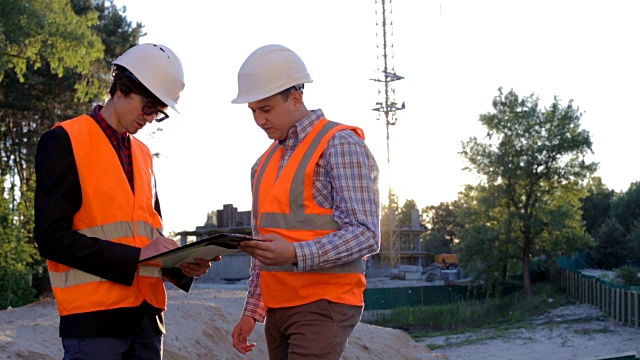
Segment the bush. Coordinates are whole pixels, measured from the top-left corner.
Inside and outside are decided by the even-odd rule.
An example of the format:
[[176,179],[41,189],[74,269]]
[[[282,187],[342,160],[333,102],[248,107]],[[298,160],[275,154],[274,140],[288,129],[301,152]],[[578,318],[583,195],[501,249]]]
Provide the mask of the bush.
[[10,307],[20,307],[31,303],[37,300],[35,289],[32,288],[31,283],[31,273],[27,270],[13,269],[4,267],[0,267],[0,310]]
[[624,266],[616,270],[617,277],[623,281],[624,285],[631,286],[640,285],[640,278],[637,274],[640,272],[640,268],[628,266]]
[[498,298],[486,298],[482,300],[476,300],[460,301],[444,305],[430,305],[419,307],[403,307],[394,309],[387,313],[366,322],[376,325],[400,329],[412,334],[431,334],[435,332],[456,332],[518,322],[531,317],[539,316],[551,309],[565,305],[574,301],[566,293],[550,283],[540,282],[533,285],[535,295],[531,297],[526,297],[523,292],[514,292],[504,297]]

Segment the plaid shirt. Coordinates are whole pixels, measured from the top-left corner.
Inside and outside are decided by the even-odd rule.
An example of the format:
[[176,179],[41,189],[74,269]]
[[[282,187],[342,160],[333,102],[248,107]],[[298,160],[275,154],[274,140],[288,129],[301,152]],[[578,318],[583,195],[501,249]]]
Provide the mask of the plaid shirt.
[[[315,168],[313,188],[314,199],[320,207],[333,209],[333,218],[338,224],[339,230],[314,240],[294,243],[298,263],[295,272],[327,268],[376,253],[380,247],[379,216],[378,167],[374,158],[361,138],[352,131],[338,131],[329,141]],[[325,117],[321,109],[313,111],[289,130],[287,138],[279,143],[284,149],[283,159],[279,165],[279,174],[294,151],[319,120]],[[262,301],[262,292],[260,281],[259,262],[252,257],[248,291],[243,314],[263,322],[266,316],[265,306]],[[256,224],[257,214],[253,211],[252,226],[254,235],[258,235]],[[253,190],[253,182],[259,161],[251,169],[251,184]]]
[[109,124],[100,113],[103,106],[101,105],[96,105],[93,109],[90,115],[102,129],[117,154],[133,193],[134,190],[132,160],[131,148],[129,134],[125,132],[120,134]]

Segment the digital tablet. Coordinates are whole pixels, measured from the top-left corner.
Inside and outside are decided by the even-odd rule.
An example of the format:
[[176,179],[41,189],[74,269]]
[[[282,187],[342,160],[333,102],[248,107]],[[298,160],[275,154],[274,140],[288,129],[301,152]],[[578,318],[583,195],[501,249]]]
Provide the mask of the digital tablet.
[[145,266],[159,266],[165,268],[175,267],[184,262],[194,262],[196,258],[211,260],[216,257],[239,251],[239,243],[243,241],[262,241],[258,239],[247,235],[228,233],[220,233],[188,244],[144,259],[139,260],[138,264]]

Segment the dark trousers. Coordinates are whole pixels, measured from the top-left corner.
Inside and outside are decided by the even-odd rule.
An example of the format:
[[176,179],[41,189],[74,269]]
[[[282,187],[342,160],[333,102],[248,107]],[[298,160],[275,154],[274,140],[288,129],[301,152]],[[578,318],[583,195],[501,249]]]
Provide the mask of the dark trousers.
[[62,343],[64,350],[64,360],[126,360],[130,359],[151,360],[158,360],[162,359],[163,336],[155,323],[157,320],[145,313],[144,318],[136,332],[132,336],[122,337],[62,337]]
[[346,348],[348,339],[361,317],[363,308],[359,306],[341,304],[322,299],[308,304],[292,307],[268,309],[265,325],[265,334],[270,360],[307,360],[311,359],[338,360]]

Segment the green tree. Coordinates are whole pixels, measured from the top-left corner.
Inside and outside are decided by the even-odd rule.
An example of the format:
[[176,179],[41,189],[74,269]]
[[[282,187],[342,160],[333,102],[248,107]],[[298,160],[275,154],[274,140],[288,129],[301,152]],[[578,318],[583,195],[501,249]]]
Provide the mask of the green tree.
[[582,217],[581,204],[586,193],[584,187],[575,182],[571,182],[561,185],[555,193],[548,194],[542,202],[539,208],[539,218],[541,226],[540,235],[532,249],[532,256],[541,256],[550,261],[560,255],[570,255],[579,250],[585,250],[594,246],[594,238],[585,231],[585,223]]
[[72,7],[72,2],[64,0],[3,0],[0,15],[0,82],[6,70],[13,70],[20,80],[24,79],[25,73],[31,68],[36,70],[44,65],[48,67],[50,72],[61,77],[69,69],[79,73],[87,73],[90,69],[91,63],[102,56],[103,46],[99,37],[95,35],[92,28],[98,21],[97,13],[93,11],[86,12],[80,15],[76,13]]
[[[507,254],[514,249],[518,250],[523,277],[524,289],[527,296],[532,294],[529,268],[531,257],[538,249],[545,232],[550,231],[547,213],[564,198],[571,196],[581,196],[577,189],[579,183],[586,181],[597,168],[597,163],[587,163],[584,158],[591,149],[592,143],[588,132],[580,128],[581,114],[571,100],[564,106],[556,96],[549,108],[539,109],[539,98],[532,94],[521,98],[512,90],[504,95],[501,87],[493,101],[493,112],[480,115],[480,121],[487,129],[486,143],[474,137],[463,143],[462,155],[469,163],[468,169],[482,176],[494,199],[495,208],[491,210],[500,214],[495,216],[501,223],[498,229],[504,240],[509,244]],[[578,208],[575,212],[558,212],[569,217],[566,221],[571,220],[577,214],[582,216]],[[572,247],[589,246],[586,242],[577,244]]]
[[591,256],[597,266],[607,269],[613,269],[624,265],[627,258],[628,239],[625,235],[625,231],[622,225],[614,218],[609,218],[597,229],[594,235],[597,242],[596,246],[591,252]]
[[442,202],[436,206],[431,205],[423,208],[422,215],[428,231],[424,236],[425,242],[425,251],[432,254],[449,253],[454,253],[454,247],[456,240],[456,233],[460,225],[457,220],[456,208],[458,205],[458,200],[451,202]]
[[583,200],[581,208],[583,213],[582,217],[585,222],[586,231],[593,235],[594,231],[599,228],[602,223],[610,216],[611,203],[615,195],[615,191],[608,189],[606,185],[603,184],[600,177],[592,177],[586,186],[588,194]]
[[10,306],[14,307],[24,305],[31,302],[35,299],[36,292],[31,286],[31,272],[28,266],[36,255],[35,247],[29,246],[25,246],[26,242],[24,236],[26,235],[14,218],[14,212],[12,209],[11,199],[0,195],[0,309],[4,309]]
[[625,191],[615,196],[614,197],[611,204],[611,216],[617,219],[621,226],[624,228],[625,232],[629,232],[633,223],[640,218],[640,182],[635,182],[630,184],[629,188]]
[[455,252],[450,240],[443,233],[433,232],[428,232],[425,236],[424,247],[424,251],[432,254],[453,253]]
[[70,1],[37,1],[9,0],[3,2],[3,11],[0,15],[0,152],[0,179],[3,183],[4,209],[12,226],[16,228],[17,234],[0,233],[0,243],[28,256],[21,256],[12,260],[0,257],[0,266],[26,266],[33,275],[34,287],[40,292],[46,291],[49,282],[44,278],[44,262],[37,254],[33,237],[33,197],[35,186],[34,161],[37,142],[41,134],[57,122],[85,113],[106,94],[112,61],[120,53],[137,43],[143,25],[138,23],[134,28],[111,1],[76,0]]
[[499,186],[467,185],[459,195],[459,201],[460,205],[457,209],[457,218],[462,225],[458,231],[458,236],[461,241],[457,248],[460,264],[473,278],[472,284],[480,287],[487,296],[502,296],[507,282],[510,262],[519,256],[510,237],[510,224],[502,207],[498,206],[498,202],[503,201],[496,192],[500,191]]
[[[397,226],[400,228],[413,228],[414,222],[414,213],[418,212],[418,208],[414,199],[407,199],[404,204],[399,210],[397,218]],[[417,224],[421,226],[423,224]],[[418,215],[418,219],[420,218]]]
[[640,267],[640,219],[637,219],[632,225],[630,230],[628,234],[627,243],[628,247],[626,253],[627,257],[627,261],[634,263],[636,266]]
[[452,251],[456,238],[457,229],[461,226],[457,218],[457,214],[458,200],[450,202],[442,202],[436,206],[428,206],[423,209],[423,216],[429,231],[429,239],[433,239],[436,243],[439,239],[444,239],[445,243],[442,243]]

